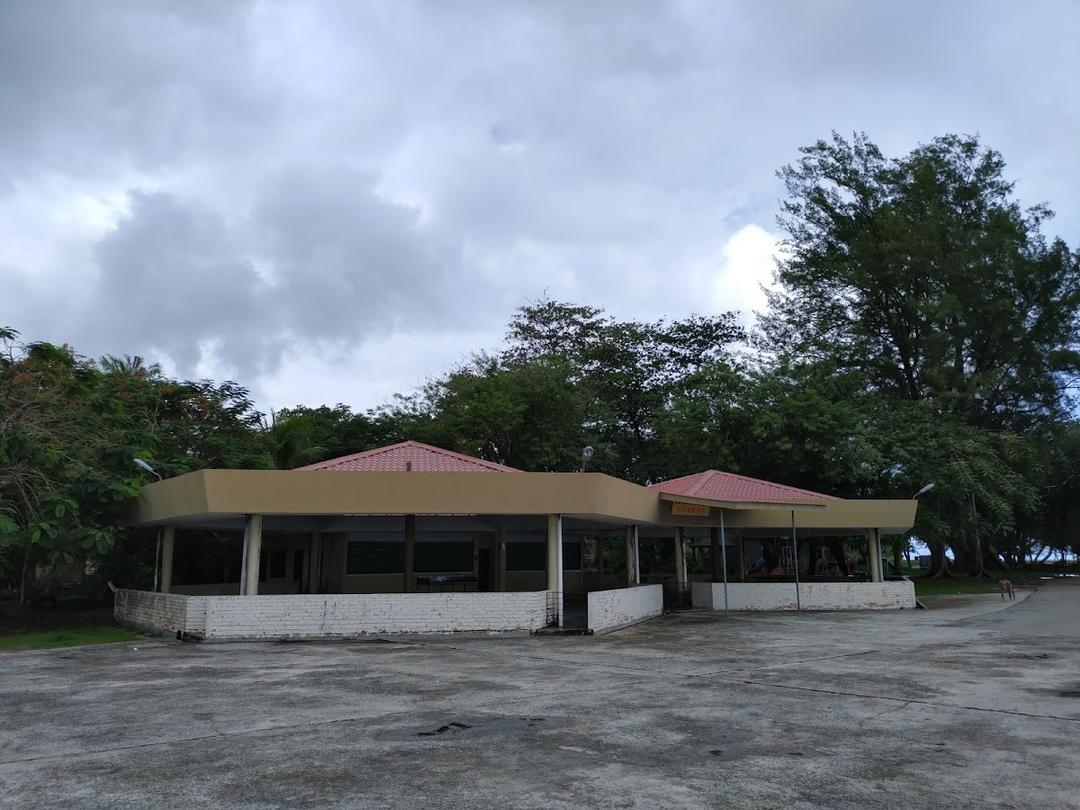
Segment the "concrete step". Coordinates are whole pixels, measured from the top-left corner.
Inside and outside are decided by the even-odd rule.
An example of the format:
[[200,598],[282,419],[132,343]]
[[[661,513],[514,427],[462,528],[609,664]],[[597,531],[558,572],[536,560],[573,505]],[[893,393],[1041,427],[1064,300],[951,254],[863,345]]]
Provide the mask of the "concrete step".
[[579,636],[592,635],[594,631],[585,627],[546,627],[533,631],[533,635],[544,636]]

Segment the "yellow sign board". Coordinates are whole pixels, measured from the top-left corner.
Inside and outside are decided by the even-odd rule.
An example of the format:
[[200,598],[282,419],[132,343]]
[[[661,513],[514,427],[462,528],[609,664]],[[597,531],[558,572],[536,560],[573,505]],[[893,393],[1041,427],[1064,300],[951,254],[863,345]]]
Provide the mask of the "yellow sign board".
[[693,516],[708,517],[710,510],[709,505],[681,502],[672,502],[672,515]]

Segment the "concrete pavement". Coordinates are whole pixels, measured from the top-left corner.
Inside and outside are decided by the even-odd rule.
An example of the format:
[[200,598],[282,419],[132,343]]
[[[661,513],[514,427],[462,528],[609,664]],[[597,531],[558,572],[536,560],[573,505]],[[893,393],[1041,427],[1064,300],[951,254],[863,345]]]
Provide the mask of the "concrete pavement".
[[0,655],[0,805],[116,807],[371,807],[833,807],[1080,808],[1080,586],[1055,582],[1007,609],[996,596],[959,599],[931,611],[794,615],[682,613],[603,637],[432,639],[390,643],[197,645],[160,641]]

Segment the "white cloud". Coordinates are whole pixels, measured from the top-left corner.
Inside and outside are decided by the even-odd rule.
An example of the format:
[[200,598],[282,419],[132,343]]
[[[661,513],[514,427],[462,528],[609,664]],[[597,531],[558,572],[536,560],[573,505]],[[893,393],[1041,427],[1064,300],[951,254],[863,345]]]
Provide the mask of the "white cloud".
[[753,313],[765,309],[765,297],[762,287],[772,287],[779,247],[778,237],[755,224],[749,224],[740,229],[728,239],[721,252],[719,270],[714,279],[714,298],[716,308],[723,310],[739,310],[744,324],[750,326],[753,322]]

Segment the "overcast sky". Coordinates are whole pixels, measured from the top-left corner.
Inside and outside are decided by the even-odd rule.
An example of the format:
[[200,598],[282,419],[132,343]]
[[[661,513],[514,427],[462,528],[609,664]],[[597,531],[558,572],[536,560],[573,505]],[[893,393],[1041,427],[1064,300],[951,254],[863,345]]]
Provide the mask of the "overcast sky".
[[1059,214],[1047,230],[1080,244],[1080,2],[844,2],[454,2],[143,2],[8,0],[0,5],[0,320],[30,339],[72,343],[83,354],[143,354],[178,375],[234,378],[252,389],[261,408],[343,402],[364,409],[413,388],[479,349],[497,348],[513,308],[544,295],[603,307],[618,317],[654,318],[740,309],[748,323],[771,276],[780,185],[774,172],[816,138],[863,129],[890,154],[945,132],[976,132],[1004,154],[1023,202],[1047,201]]

